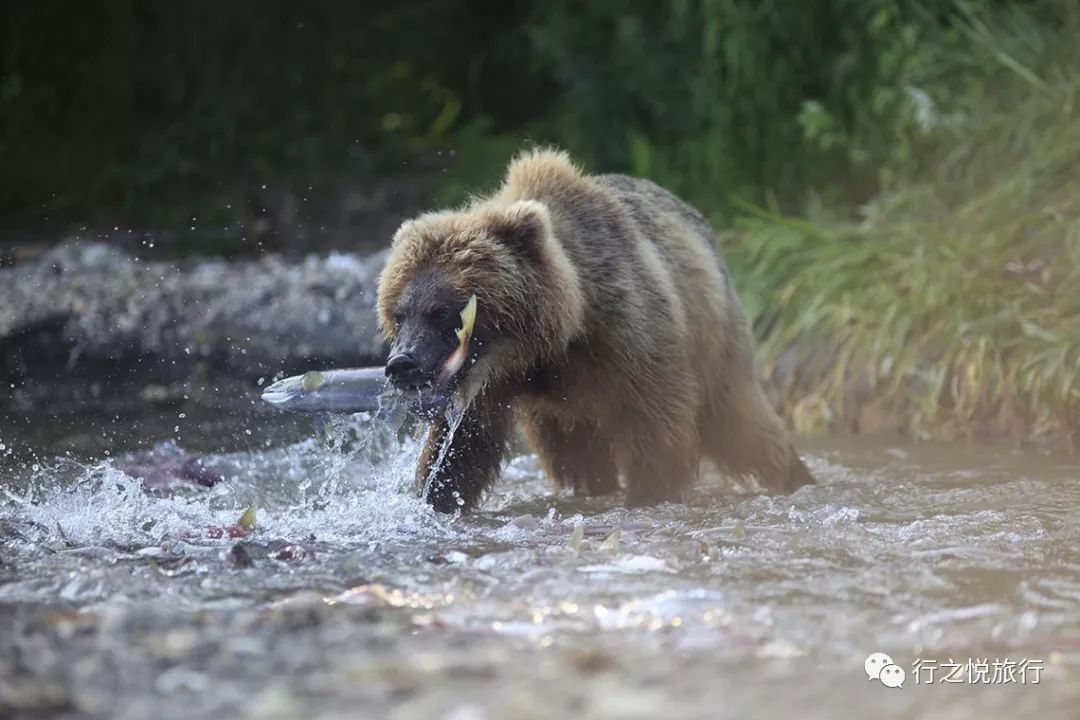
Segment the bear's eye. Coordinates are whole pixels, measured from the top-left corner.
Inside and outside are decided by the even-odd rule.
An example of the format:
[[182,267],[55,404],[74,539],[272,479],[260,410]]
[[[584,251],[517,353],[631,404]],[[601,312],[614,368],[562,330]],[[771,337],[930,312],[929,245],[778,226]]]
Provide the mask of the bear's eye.
[[433,323],[441,326],[447,324],[451,319],[453,314],[450,308],[444,306],[429,311],[428,316]]
[[401,312],[395,312],[392,316],[392,321],[395,327],[400,327],[404,320],[404,314]]

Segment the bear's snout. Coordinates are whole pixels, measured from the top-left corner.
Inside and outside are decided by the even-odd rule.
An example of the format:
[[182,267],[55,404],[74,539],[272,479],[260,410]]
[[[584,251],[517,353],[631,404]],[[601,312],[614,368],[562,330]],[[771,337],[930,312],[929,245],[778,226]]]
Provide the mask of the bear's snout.
[[432,380],[431,376],[423,370],[411,354],[405,353],[398,353],[388,360],[385,370],[386,376],[390,379],[391,383],[400,389],[410,389],[419,387],[428,383]]

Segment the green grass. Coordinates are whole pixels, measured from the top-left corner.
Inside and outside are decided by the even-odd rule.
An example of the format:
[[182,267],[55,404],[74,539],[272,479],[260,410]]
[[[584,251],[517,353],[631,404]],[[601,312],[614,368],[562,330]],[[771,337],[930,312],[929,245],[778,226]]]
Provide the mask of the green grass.
[[[923,168],[862,209],[861,220],[836,221],[794,218],[745,204],[740,226],[723,240],[759,338],[762,367],[799,430],[843,426],[860,430],[888,429],[921,437],[1006,437],[1069,450],[1080,447],[1080,116],[1080,50],[1013,22],[1006,39],[973,17],[964,29],[971,48],[968,73],[938,110],[940,130],[924,144]],[[1061,39],[1077,36],[1074,16],[1063,28]]]

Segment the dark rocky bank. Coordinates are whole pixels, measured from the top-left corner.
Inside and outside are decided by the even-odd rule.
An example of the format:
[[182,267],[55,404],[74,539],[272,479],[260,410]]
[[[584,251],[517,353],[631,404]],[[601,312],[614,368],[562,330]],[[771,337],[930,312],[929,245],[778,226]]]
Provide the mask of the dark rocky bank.
[[94,452],[114,441],[88,429],[108,424],[119,430],[149,407],[167,407],[201,418],[206,437],[212,440],[216,424],[224,413],[244,413],[276,423],[305,423],[257,403],[258,388],[274,376],[321,368],[378,364],[386,357],[374,311],[377,279],[386,252],[362,255],[333,252],[296,258],[269,254],[255,259],[144,261],[112,245],[70,239],[36,258],[0,270],[0,422],[46,446],[54,444],[42,434],[64,435],[59,445]]

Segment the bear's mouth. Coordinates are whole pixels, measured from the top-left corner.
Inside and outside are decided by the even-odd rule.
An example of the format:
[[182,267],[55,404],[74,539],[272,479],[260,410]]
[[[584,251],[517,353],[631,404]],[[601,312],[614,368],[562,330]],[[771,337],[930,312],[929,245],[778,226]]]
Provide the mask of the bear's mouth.
[[429,418],[439,413],[448,405],[460,381],[460,372],[445,379],[441,378],[429,381],[419,386],[400,390],[398,391],[412,410],[420,416]]

